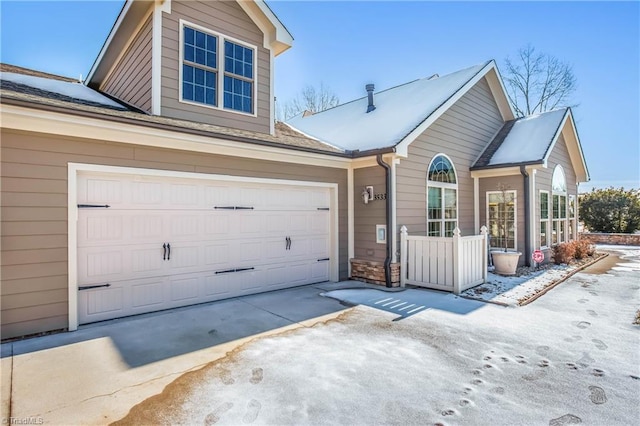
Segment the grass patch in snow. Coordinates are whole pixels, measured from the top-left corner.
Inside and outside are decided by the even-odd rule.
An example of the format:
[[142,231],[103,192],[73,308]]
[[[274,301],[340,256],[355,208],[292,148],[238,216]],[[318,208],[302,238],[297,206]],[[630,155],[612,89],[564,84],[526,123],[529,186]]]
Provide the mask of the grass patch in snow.
[[636,313],[635,319],[633,323],[635,325],[640,325],[640,310],[637,310]]

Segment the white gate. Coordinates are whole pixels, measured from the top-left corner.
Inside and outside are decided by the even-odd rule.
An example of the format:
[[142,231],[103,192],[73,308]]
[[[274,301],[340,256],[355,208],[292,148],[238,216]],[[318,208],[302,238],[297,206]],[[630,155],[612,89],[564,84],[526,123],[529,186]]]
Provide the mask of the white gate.
[[487,272],[487,229],[483,226],[479,235],[461,237],[459,228],[455,228],[453,237],[436,237],[414,236],[409,235],[406,226],[401,227],[401,286],[408,284],[435,289],[449,291],[457,294],[479,284],[486,282]]

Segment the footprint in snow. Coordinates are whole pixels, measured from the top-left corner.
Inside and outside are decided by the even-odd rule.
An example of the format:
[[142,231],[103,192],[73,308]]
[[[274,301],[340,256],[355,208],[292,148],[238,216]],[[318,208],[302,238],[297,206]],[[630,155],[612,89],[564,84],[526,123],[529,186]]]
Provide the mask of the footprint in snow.
[[605,350],[609,347],[604,342],[598,339],[592,339],[592,341],[595,345],[597,349],[601,350]]
[[243,418],[243,423],[248,424],[253,423],[257,419],[261,406],[260,402],[252,398],[247,405],[247,410]]
[[591,323],[586,321],[581,321],[577,322],[572,322],[572,325],[576,326],[576,327],[581,329],[585,329],[591,326]]
[[591,391],[590,398],[593,404],[603,404],[607,402],[605,391],[601,388],[597,386],[589,386],[589,390]]
[[226,402],[217,407],[217,408],[206,416],[203,423],[207,426],[215,424],[221,419],[221,416],[232,408],[234,404],[230,402]]
[[582,419],[581,418],[571,414],[566,414],[558,418],[549,421],[549,426],[561,426],[573,424],[578,424],[582,423]]

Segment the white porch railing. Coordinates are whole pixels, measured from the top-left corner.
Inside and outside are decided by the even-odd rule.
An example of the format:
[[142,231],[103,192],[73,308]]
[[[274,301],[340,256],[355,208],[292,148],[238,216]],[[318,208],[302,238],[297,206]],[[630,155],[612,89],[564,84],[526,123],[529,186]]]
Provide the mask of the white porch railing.
[[408,284],[453,292],[457,294],[476,285],[486,282],[487,274],[487,228],[483,225],[479,235],[461,237],[459,228],[455,228],[453,237],[430,237],[409,235],[406,226],[401,227],[401,286]]

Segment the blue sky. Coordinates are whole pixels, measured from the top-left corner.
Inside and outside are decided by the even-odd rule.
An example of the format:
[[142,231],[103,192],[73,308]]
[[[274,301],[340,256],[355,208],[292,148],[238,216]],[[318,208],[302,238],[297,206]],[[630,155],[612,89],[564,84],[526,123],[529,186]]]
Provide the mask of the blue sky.
[[[592,181],[580,189],[608,186],[640,187],[640,2],[483,2],[281,1],[267,2],[295,37],[294,47],[276,59],[276,95],[281,102],[290,99],[307,84],[318,85],[321,81],[345,102],[365,95],[364,85],[371,82],[382,89],[436,73],[444,74],[492,59],[496,60],[501,70],[505,57],[514,55],[529,42],[539,51],[551,54],[572,65],[579,84],[571,103],[579,104],[574,113]],[[0,59],[4,62],[73,77],[86,76],[121,8],[122,1],[59,2],[9,1],[0,2],[1,30]]]

